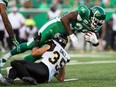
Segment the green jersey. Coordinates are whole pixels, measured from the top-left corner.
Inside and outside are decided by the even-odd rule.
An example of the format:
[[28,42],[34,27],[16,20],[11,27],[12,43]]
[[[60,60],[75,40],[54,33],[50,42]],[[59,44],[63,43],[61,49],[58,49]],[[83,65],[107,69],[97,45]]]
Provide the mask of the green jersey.
[[[41,39],[39,43],[37,45],[40,47],[45,44],[45,42],[53,37],[56,33],[60,33],[64,34],[68,36],[68,33],[65,28],[61,20],[61,18],[57,17],[59,18],[55,18],[51,20],[50,20],[43,25],[39,30],[38,33],[41,33]],[[74,30],[72,29],[76,29],[78,32],[82,32],[91,31],[91,25],[90,14],[90,10],[85,6],[79,6],[78,10],[78,14],[77,19],[70,21],[70,23],[72,31]],[[31,41],[30,39],[30,41],[26,43],[20,44],[21,50],[21,52],[25,52],[27,50],[31,50],[33,48],[36,41],[34,41],[33,37]],[[10,52],[12,53],[10,54],[14,55],[18,53],[16,50],[16,49]],[[34,59],[33,57],[32,57],[29,59],[28,58],[27,56],[25,59],[28,60],[30,60],[32,58],[33,58],[34,60],[33,60],[31,61],[35,61],[35,57]]]
[[[76,19],[70,22],[72,23],[70,24],[72,29],[76,29],[78,32],[82,32],[91,31],[91,21],[92,23],[91,18],[91,13],[89,8],[88,8],[84,5],[80,5],[78,8],[78,14],[77,19]],[[96,32],[98,32],[100,28],[101,27],[96,26],[95,31]]]
[[7,7],[8,5],[8,0],[0,0],[0,3],[2,3],[6,5]]

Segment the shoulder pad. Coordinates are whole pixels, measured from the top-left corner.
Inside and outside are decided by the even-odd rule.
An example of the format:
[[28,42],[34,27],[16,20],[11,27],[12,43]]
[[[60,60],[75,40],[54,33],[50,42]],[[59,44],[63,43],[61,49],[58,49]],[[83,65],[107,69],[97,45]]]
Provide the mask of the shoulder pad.
[[84,5],[79,5],[78,10],[78,14],[83,18],[84,17],[89,18],[90,14],[90,11],[88,7]]

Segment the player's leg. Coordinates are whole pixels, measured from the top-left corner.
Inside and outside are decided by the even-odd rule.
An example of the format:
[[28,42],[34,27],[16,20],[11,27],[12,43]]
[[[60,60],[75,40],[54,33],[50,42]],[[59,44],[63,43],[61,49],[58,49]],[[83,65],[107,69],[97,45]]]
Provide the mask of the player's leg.
[[47,66],[43,63],[42,62],[38,63],[29,62],[29,61],[16,60],[12,62],[11,61],[11,66],[15,69],[18,74],[19,78],[22,78],[24,80],[31,81],[28,79],[33,78],[39,83],[44,83],[48,81],[49,75],[49,70]]
[[[20,44],[21,51],[19,53],[16,48],[12,50],[11,51],[1,58],[1,62],[2,61],[0,65],[3,67],[7,60],[12,56],[26,51],[27,50],[29,50],[33,48],[34,47],[34,43],[35,43],[34,39],[30,40],[29,42]],[[40,34],[41,32],[41,37],[42,37],[39,43],[38,44],[39,48],[40,47],[44,44],[45,44],[46,41],[51,38],[52,35],[50,34],[52,33],[50,29],[54,26],[51,26],[51,24],[49,22],[45,24],[39,31]],[[32,58],[32,60],[33,60],[33,59]]]
[[[30,77],[31,76],[26,69],[25,65],[28,64],[28,61],[22,60],[15,60],[11,62],[12,69],[13,67],[16,71],[17,75],[21,78],[25,76]],[[10,73],[10,72],[9,71],[9,73]]]
[[[33,70],[35,67],[34,68],[34,63],[28,61],[22,60],[15,60],[11,62],[11,66],[13,67],[14,71],[14,72],[12,71],[11,73],[11,69],[9,73],[9,80],[10,79],[12,79],[12,76],[10,76],[11,75],[15,74],[13,73],[16,72],[17,73],[17,77],[18,77],[22,80],[27,82],[31,84],[37,84],[37,82],[36,81],[30,73],[30,70]],[[36,68],[36,69],[37,69],[38,68]],[[11,77],[11,78],[10,78],[10,77]]]
[[[38,83],[44,83],[48,82],[49,78],[49,69],[48,68],[44,63],[40,62],[41,63],[35,63],[34,67],[34,71],[32,67],[30,70],[30,74],[35,78]],[[29,68],[28,66],[27,68]]]
[[9,52],[0,59],[1,63],[0,61],[0,66],[3,67],[4,65],[11,56],[24,52],[28,50],[30,50],[34,47],[34,43],[35,43],[34,39],[32,37],[32,40],[28,41],[30,42],[20,44],[21,51],[19,53],[16,48],[15,48]]
[[33,54],[30,54],[26,56],[25,55],[24,60],[28,60],[29,61],[34,62],[39,59],[41,59],[41,57],[35,58],[31,55]]
[[[45,44],[46,41],[51,38],[51,34],[49,33],[49,29],[47,29],[42,32],[42,37],[40,41],[39,43],[38,41],[38,47],[40,47]],[[35,58],[31,55],[33,54],[30,54],[26,56],[25,55],[24,60],[28,60],[29,61],[34,62],[42,57],[37,56],[39,57],[37,58]],[[33,47],[34,47],[34,46],[33,45]]]
[[34,47],[34,44],[35,42],[33,37],[29,42],[24,43],[20,44],[21,52],[18,52],[16,49],[16,48],[12,50],[11,49],[11,54],[14,55],[25,52],[25,51],[30,50]]
[[[42,36],[40,37],[42,37],[39,43],[38,44],[39,48],[40,47],[44,44],[45,44],[46,41],[51,38],[57,33],[60,32],[58,33],[62,33],[66,34],[66,32],[62,25],[61,21],[58,19],[60,18],[56,19],[55,19],[48,22],[38,31],[40,32]],[[26,51],[27,50],[32,49],[34,46],[34,39],[33,39],[27,43],[24,43],[20,45],[21,51],[22,52],[19,52],[15,49],[11,50],[11,52],[10,52],[3,57],[2,56],[1,61],[5,60],[4,61],[1,65],[3,66],[8,59],[12,56]]]
[[[8,72],[8,74],[7,72],[8,78],[7,79],[10,84],[12,84],[17,77],[21,79],[23,78],[21,77],[27,76],[25,77],[30,77],[31,76],[26,69],[25,65],[29,63],[28,62],[24,60],[15,60],[11,62],[11,66],[12,66]],[[21,71],[19,74],[19,69]],[[23,73],[23,74],[22,75],[22,73]]]
[[6,85],[10,85],[9,84],[6,79],[2,76],[1,71],[1,66],[0,69],[0,84]]
[[[39,31],[41,34],[41,39],[39,43],[38,42],[38,47],[40,47],[45,44],[45,43],[47,40],[52,38],[52,35],[53,37],[56,32],[54,33],[50,31],[53,31],[53,28],[55,28],[55,25],[54,24],[50,24],[49,22],[45,24]],[[28,60],[29,61],[34,62],[42,57],[34,58],[32,55],[32,54],[29,55],[24,58],[24,60]]]

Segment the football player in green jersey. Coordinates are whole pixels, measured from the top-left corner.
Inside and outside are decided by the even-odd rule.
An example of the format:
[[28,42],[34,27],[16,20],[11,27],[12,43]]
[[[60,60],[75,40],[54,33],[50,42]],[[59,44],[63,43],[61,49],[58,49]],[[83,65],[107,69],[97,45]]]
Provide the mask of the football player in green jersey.
[[[86,33],[85,38],[85,40],[91,43],[95,46],[99,45],[98,38],[95,33],[97,33],[102,26],[105,21],[106,16],[105,12],[103,8],[98,6],[95,6],[91,8],[88,8],[88,7],[84,5],[80,5],[77,10],[67,13],[67,14],[60,18],[56,18],[52,20],[49,21],[42,26],[38,32],[39,35],[41,32],[41,39],[39,43],[38,42],[38,47],[40,47],[44,44],[46,43],[44,42],[51,38],[57,33],[62,33],[66,35],[71,39],[73,44],[75,45],[73,46],[78,46],[78,40],[76,36],[74,35],[73,31],[76,31]],[[20,54],[18,53],[25,52],[27,50],[31,50],[33,48],[36,41],[36,40],[34,37],[32,40],[26,43],[24,43],[20,44],[21,52],[17,52],[17,50],[15,49],[11,50],[11,51],[1,58],[1,66],[3,66],[8,59],[13,55]],[[31,54],[23,59],[31,61],[33,62],[37,60],[37,59],[32,56],[32,54]],[[88,33],[87,33],[87,32],[90,32]]]
[[[20,50],[19,42],[17,41],[14,35],[11,24],[10,23],[7,15],[6,8],[8,4],[8,1],[6,0],[0,0],[0,15],[2,18],[3,22],[5,26],[5,28],[13,42],[16,46],[17,48],[16,47],[17,51],[18,53]],[[1,80],[1,78],[3,78],[1,74],[1,71],[0,72],[0,79],[1,83],[4,82],[4,79]],[[0,69],[1,70],[1,66]],[[0,62],[1,62],[1,61],[0,60]]]

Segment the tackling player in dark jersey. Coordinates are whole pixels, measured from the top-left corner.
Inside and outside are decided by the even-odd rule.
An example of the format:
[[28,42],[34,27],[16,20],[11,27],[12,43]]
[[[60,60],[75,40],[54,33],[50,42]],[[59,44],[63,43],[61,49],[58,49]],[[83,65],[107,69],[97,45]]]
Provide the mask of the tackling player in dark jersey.
[[9,81],[10,83],[14,83],[13,82],[16,77],[18,77],[22,80],[27,82],[31,84],[44,83],[51,81],[52,77],[55,76],[57,80],[60,80],[58,81],[63,82],[65,78],[65,70],[66,62],[67,64],[70,60],[70,58],[68,54],[64,49],[64,48],[66,45],[68,41],[67,37],[65,35],[58,33],[53,37],[54,38],[47,41],[46,42],[44,46],[40,48],[36,47],[33,48],[32,51],[33,56],[37,57],[39,56],[43,57],[42,58],[41,62],[37,63],[30,62],[25,60],[15,60],[11,62],[12,69],[11,67],[8,77],[10,77],[6,80]]

